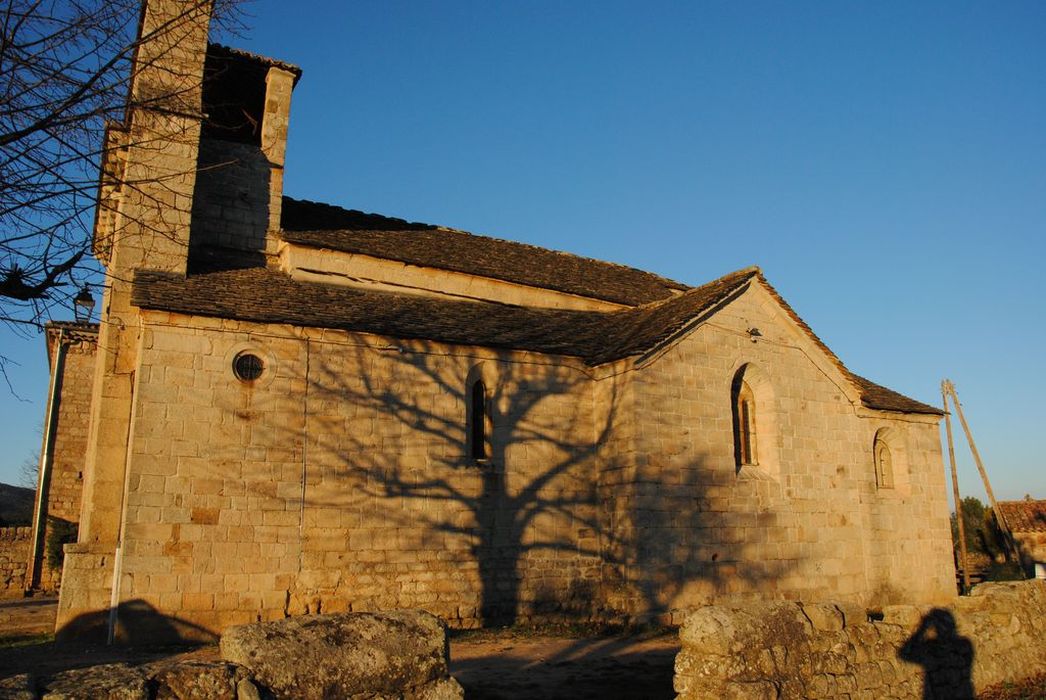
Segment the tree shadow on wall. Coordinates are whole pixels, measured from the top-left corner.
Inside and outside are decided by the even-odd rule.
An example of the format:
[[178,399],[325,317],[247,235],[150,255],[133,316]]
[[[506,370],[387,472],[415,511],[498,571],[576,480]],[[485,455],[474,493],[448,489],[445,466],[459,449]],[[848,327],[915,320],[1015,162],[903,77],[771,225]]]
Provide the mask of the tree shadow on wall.
[[[399,347],[360,345],[343,353],[312,353],[307,372],[305,514],[304,569],[340,567],[344,577],[359,581],[381,576],[393,587],[412,587],[411,576],[435,574],[429,598],[407,591],[396,604],[421,607],[438,597],[463,596],[470,580],[479,583],[475,614],[485,626],[505,625],[543,615],[585,616],[610,612],[655,614],[668,609],[679,594],[702,580],[707,591],[724,594],[783,574],[785,566],[743,566],[744,541],[718,542],[716,538],[730,533],[705,491],[712,471],[703,456],[683,466],[662,466],[654,455],[640,469],[630,462],[617,430],[631,418],[624,411],[620,376],[595,381],[584,365],[512,358],[507,353],[468,358],[433,343],[403,341]],[[489,430],[485,458],[470,457],[469,393],[477,377],[484,382]],[[342,562],[316,552],[311,538],[325,532],[344,541]],[[319,591],[299,591],[303,595],[353,597],[352,581],[327,582]],[[387,590],[381,600],[361,601],[361,606],[390,607],[396,592]]]
[[714,461],[705,454],[681,463],[654,455],[641,473],[631,513],[636,532],[629,538],[618,538],[628,545],[615,553],[615,558],[626,563],[632,572],[631,584],[640,594],[641,614],[650,617],[729,600],[773,598],[778,584],[793,570],[798,561],[792,558],[776,558],[775,543],[785,541],[785,528],[765,493],[778,485],[771,481],[750,482],[737,478],[730,465],[713,468]]

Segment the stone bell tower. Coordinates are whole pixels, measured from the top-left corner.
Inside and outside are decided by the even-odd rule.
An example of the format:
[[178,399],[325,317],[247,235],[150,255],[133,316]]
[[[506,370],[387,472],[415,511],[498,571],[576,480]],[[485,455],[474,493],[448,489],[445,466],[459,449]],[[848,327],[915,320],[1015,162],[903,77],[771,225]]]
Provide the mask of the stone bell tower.
[[78,544],[67,546],[57,624],[58,634],[75,617],[93,618],[95,631],[105,632],[121,538],[121,518],[128,482],[126,464],[133,436],[135,383],[141,337],[138,310],[130,303],[134,271],[146,269],[185,274],[202,117],[201,90],[211,8],[210,0],[144,0],[140,24],[140,42],[133,57],[128,103],[123,122],[107,126],[93,247],[107,274],[101,312],[84,469],[84,481]]
[[94,241],[95,254],[105,266],[106,276],[87,451],[80,543],[117,543],[124,485],[124,463],[129,441],[130,413],[139,339],[137,311],[131,304],[131,284],[136,270],[147,269],[185,274],[201,124],[201,91],[211,3],[185,0],[147,0],[143,4],[139,46],[133,60],[129,101],[124,122],[108,126]]
[[217,257],[245,256],[255,260],[275,251],[274,235],[280,223],[284,159],[291,91],[301,71],[284,63],[208,43],[212,0],[143,0],[140,39],[133,59],[128,104],[123,122],[107,127],[92,248],[106,270],[84,469],[84,481],[78,543],[67,546],[57,624],[58,636],[98,632],[113,636],[120,602],[122,548],[127,508],[147,470],[131,463],[136,441],[150,439],[150,426],[166,417],[146,414],[136,399],[136,381],[141,371],[164,371],[154,366],[144,370],[139,363],[144,341],[140,312],[132,301],[135,274],[146,271],[186,276]]

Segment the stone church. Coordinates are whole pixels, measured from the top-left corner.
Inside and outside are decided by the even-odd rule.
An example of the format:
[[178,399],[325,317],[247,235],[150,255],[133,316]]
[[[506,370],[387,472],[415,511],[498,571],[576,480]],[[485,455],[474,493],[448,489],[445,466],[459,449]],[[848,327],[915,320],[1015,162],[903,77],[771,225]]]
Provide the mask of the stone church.
[[58,385],[53,401],[80,390],[89,406],[78,438],[55,434],[86,458],[66,469],[82,486],[78,542],[66,546],[58,625],[60,629],[102,628],[119,640],[149,621],[184,637],[211,634],[230,624],[316,612],[423,607],[461,628],[571,614],[588,619],[661,619],[714,600],[756,598],[846,602],[872,606],[896,601],[941,602],[956,595],[938,425],[941,412],[854,374],[827,348],[754,266],[695,287],[623,266],[526,245],[282,196],[283,169],[291,96],[301,71],[286,63],[207,43],[207,13],[188,23],[166,22],[185,5],[175,0],[148,0],[142,27],[158,37],[141,47],[131,96],[160,95],[109,129],[110,155],[102,168],[94,251],[108,271],[99,327],[68,328],[92,369]]

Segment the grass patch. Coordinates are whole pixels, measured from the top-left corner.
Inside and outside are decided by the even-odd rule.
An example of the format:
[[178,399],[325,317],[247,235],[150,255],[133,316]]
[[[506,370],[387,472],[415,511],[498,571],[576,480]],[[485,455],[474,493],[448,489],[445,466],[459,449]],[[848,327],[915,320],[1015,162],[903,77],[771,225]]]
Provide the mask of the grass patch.
[[35,633],[33,634],[19,634],[0,637],[0,649],[5,649],[37,645],[50,643],[54,641],[54,633]]

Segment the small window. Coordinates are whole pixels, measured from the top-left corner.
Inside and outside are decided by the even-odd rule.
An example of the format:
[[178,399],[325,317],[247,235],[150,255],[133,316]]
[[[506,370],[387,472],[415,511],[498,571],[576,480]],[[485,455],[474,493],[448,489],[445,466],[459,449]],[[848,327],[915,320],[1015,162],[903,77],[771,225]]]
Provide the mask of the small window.
[[487,435],[486,389],[482,380],[477,380],[472,383],[469,394],[468,414],[467,419],[469,439],[469,455],[471,459],[482,460],[488,458]]
[[894,488],[894,476],[891,452],[889,447],[879,431],[876,435],[873,445],[873,455],[877,487],[881,489],[890,489]]
[[739,373],[734,382],[733,393],[733,419],[734,427],[735,459],[737,468],[747,465],[757,465],[755,409],[754,393]]
[[232,363],[233,372],[238,379],[245,382],[252,382],[260,378],[264,369],[264,364],[262,360],[259,356],[249,352],[237,354]]

